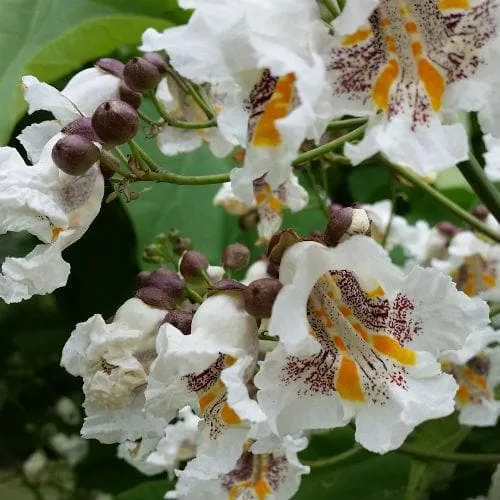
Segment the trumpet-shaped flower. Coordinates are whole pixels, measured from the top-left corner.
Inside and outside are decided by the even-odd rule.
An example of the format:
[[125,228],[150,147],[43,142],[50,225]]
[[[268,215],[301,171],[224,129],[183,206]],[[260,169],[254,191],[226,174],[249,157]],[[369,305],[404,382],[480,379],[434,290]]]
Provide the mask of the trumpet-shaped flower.
[[[500,348],[498,344],[500,340],[500,332],[488,328],[472,335],[467,343],[470,351],[465,357],[450,354],[441,358],[443,370],[453,375],[459,385],[456,397],[456,405],[459,410],[459,422],[464,425],[477,426],[494,426],[500,415],[500,401],[495,401],[495,388],[500,382]],[[488,347],[488,345],[495,343],[495,347]]]
[[229,470],[235,463],[248,434],[248,422],[263,420],[264,416],[256,402],[250,399],[246,386],[255,369],[258,345],[256,321],[244,310],[240,298],[218,293],[204,301],[195,313],[192,324],[191,333],[188,337],[167,322],[159,330],[156,345],[158,356],[152,366],[146,394],[147,409],[159,417],[170,419],[185,405],[192,407],[203,420],[201,435],[196,461],[209,461],[221,471]]
[[208,498],[244,499],[249,498],[261,499],[272,498],[278,500],[287,500],[295,494],[299,486],[302,475],[309,472],[309,467],[302,466],[296,454],[307,446],[307,440],[303,438],[294,438],[287,436],[281,444],[268,452],[257,452],[247,445],[233,468],[224,474],[213,474],[211,470],[193,468],[194,462],[189,463],[186,469],[177,473],[179,477],[175,491],[167,493],[166,498],[178,499],[201,500]]
[[280,229],[283,219],[283,210],[287,208],[294,212],[300,211],[307,205],[309,198],[307,191],[300,185],[297,177],[292,173],[289,178],[276,189],[272,190],[266,178],[256,180],[253,182],[254,188],[254,199],[252,205],[247,206],[244,201],[235,195],[229,182],[222,185],[214,198],[214,204],[223,206],[227,212],[236,215],[244,215],[249,212],[255,207],[257,211],[259,218],[257,225],[258,238],[256,245],[264,245],[268,243],[273,235]]
[[426,420],[444,416],[452,412],[457,385],[451,376],[442,373],[438,358],[446,352],[460,352],[469,334],[485,327],[488,322],[488,308],[482,300],[469,298],[455,289],[449,277],[435,271],[416,266],[406,276],[390,262],[385,252],[371,238],[356,236],[334,248],[326,248],[316,243],[304,242],[293,245],[285,252],[280,269],[280,279],[284,285],[275,302],[269,328],[270,335],[280,336],[280,345],[267,356],[255,378],[259,403],[267,416],[272,430],[281,436],[304,429],[331,428],[344,425],[354,418],[356,422],[356,440],[370,450],[381,453],[398,448],[415,426]]
[[242,144],[247,150],[244,167],[232,171],[232,185],[236,194],[250,205],[252,198],[252,182],[266,174],[271,188],[275,189],[290,176],[291,164],[305,138],[318,140],[333,113],[324,62],[320,56],[321,38],[327,35],[327,29],[321,22],[317,5],[309,0],[280,0],[273,2],[265,0],[246,0],[236,3],[225,0],[214,2],[181,2],[181,6],[196,7],[188,25],[169,29],[161,34],[149,28],[143,35],[143,50],[167,50],[172,65],[180,74],[198,83],[210,83],[219,97],[218,125],[222,134],[229,142]]
[[118,442],[143,438],[159,438],[163,433],[167,422],[144,411],[144,391],[147,383],[150,365],[156,357],[155,338],[157,330],[165,315],[165,311],[148,306],[135,297],[127,301],[118,309],[112,322],[107,324],[100,315],[95,315],[85,322],[78,324],[63,348],[61,364],[70,374],[82,377],[85,397],[84,407],[86,416],[81,432],[84,437],[97,439],[105,443]]
[[[345,114],[372,115],[370,126],[363,140],[356,144],[346,144],[345,153],[355,165],[381,150],[392,161],[406,164],[423,175],[449,166],[467,158],[467,137],[462,124],[443,125],[443,114],[456,109],[477,110],[483,104],[464,97],[477,93],[477,86],[488,78],[481,73],[484,66],[493,72],[492,59],[487,54],[498,33],[497,5],[493,0],[463,1],[378,0],[352,0],[335,24],[338,34],[327,58],[333,92],[339,107]],[[469,87],[476,88],[472,93]]]

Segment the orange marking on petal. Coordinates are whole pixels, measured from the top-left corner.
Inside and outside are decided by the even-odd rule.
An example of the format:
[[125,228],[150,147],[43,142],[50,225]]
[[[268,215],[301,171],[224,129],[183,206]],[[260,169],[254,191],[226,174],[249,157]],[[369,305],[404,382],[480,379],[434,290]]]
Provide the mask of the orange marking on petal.
[[471,7],[469,0],[439,0],[438,8],[441,10],[456,9],[467,9]]
[[295,75],[291,73],[279,78],[276,84],[275,90],[266,107],[255,128],[252,140],[253,145],[259,147],[277,147],[281,142],[281,135],[276,125],[276,120],[283,118],[288,114],[293,98]]
[[266,481],[262,478],[255,484],[254,488],[253,488],[259,500],[264,500],[268,495],[272,493],[272,491]]
[[366,330],[358,323],[357,323],[353,325],[354,330],[366,341],[368,338],[368,334]]
[[54,241],[58,238],[59,234],[63,231],[63,228],[55,226],[55,227],[52,228],[51,233],[51,240]]
[[234,411],[227,403],[225,403],[221,411],[221,417],[223,421],[227,424],[233,425],[238,424],[242,421],[241,420],[237,414]]
[[372,338],[372,343],[376,350],[396,360],[405,365],[416,365],[416,353],[410,349],[404,348],[394,339],[385,335],[374,335]]
[[232,366],[236,361],[236,358],[233,357],[229,355],[226,355],[224,359],[225,366],[228,367]]
[[414,42],[411,44],[411,48],[413,56],[418,59],[421,56],[423,52],[423,48],[421,43],[419,42]]
[[387,16],[383,16],[380,21],[382,26],[386,27],[390,25],[390,20]]
[[385,37],[385,40],[388,50],[393,53],[397,52],[397,48],[396,39],[391,35],[389,35]]
[[282,209],[282,205],[280,201],[277,197],[273,196],[271,196],[269,202],[269,206],[272,211],[276,213],[281,213]]
[[376,108],[386,111],[388,111],[390,98],[390,91],[399,74],[399,63],[394,59],[391,58],[376,78],[372,91],[372,98]]
[[338,336],[335,336],[334,338],[334,342],[338,349],[342,351],[343,352],[347,352],[347,348],[342,338]]
[[460,383],[456,394],[456,398],[460,403],[464,404],[469,402],[470,398],[470,394],[469,390],[465,384],[464,383]]
[[201,413],[204,413],[207,407],[214,401],[216,397],[214,393],[208,392],[200,397],[199,400],[200,409]]
[[441,74],[428,59],[423,58],[418,61],[418,73],[428,96],[432,107],[434,111],[438,111],[441,107],[442,103],[442,98],[446,88],[446,83],[445,79]]
[[347,46],[354,45],[363,41],[369,38],[373,33],[370,27],[364,27],[357,30],[357,31],[351,34],[345,36],[342,40],[342,45]]
[[382,297],[386,294],[381,286],[379,286],[374,289],[370,291],[367,292],[367,296],[371,298],[376,297]]
[[349,316],[351,313],[352,312],[350,308],[346,306],[340,306],[339,310],[343,316]]
[[418,29],[418,28],[415,22],[407,22],[405,25],[405,29],[408,33],[412,34],[417,33]]
[[485,273],[481,276],[482,281],[489,287],[493,287],[496,285],[496,281],[495,277],[489,274]]
[[342,398],[351,401],[364,401],[365,399],[361,386],[356,363],[352,359],[344,357],[341,362],[339,369],[335,387],[339,394]]
[[463,291],[467,296],[471,297],[475,295],[476,293],[476,288],[472,279],[468,278],[463,287]]

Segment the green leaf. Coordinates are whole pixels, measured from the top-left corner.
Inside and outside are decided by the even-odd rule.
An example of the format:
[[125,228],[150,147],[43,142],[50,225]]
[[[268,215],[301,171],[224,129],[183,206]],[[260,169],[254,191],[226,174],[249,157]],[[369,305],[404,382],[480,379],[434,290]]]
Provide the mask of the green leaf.
[[[61,77],[74,70],[78,69],[82,64],[107,54],[123,44],[138,44],[142,31],[149,26],[163,29],[169,25],[168,21],[148,16],[148,11],[143,7],[137,7],[141,2],[129,2],[125,4],[118,0],[97,3],[86,0],[74,0],[70,2],[62,0],[0,0],[0,51],[2,55],[0,62],[0,104],[4,118],[0,123],[0,144],[6,143],[16,122],[23,114],[25,108],[20,85],[22,75],[32,73],[40,79],[48,81]],[[129,6],[135,15],[127,15]]]
[[173,483],[165,480],[158,481],[151,481],[145,482],[136,487],[133,488],[116,496],[116,500],[162,500],[166,492],[173,489]]
[[[445,418],[430,421],[423,424],[415,430],[408,442],[423,449],[441,451],[454,451],[463,441],[471,430],[459,425],[456,413]],[[445,481],[451,477],[454,471],[454,465],[447,463],[426,462],[418,460],[413,460],[412,463],[407,487],[404,498],[406,500],[420,500],[426,497],[427,492],[431,490],[437,483],[441,486]]]

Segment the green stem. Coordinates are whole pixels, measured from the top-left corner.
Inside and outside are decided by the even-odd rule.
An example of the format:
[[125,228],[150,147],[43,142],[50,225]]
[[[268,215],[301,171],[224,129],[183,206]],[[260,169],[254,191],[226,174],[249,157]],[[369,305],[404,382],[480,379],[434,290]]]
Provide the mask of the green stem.
[[[158,165],[154,161],[132,138],[128,143],[131,150],[134,155],[139,163],[141,159],[152,172],[158,172],[160,169]],[[140,178],[145,180],[145,176]]]
[[[154,105],[159,113],[162,117],[165,122],[170,126],[178,128],[187,129],[201,129],[214,127],[218,126],[215,117],[206,122],[189,122],[177,120],[171,117],[168,113],[165,108],[152,91],[150,97]],[[157,125],[159,124],[151,120],[150,125],[156,124]]]
[[199,303],[199,304],[203,303],[203,299],[196,291],[191,288],[187,286],[186,286],[185,290],[188,297],[189,298],[195,302]]
[[303,464],[309,466],[313,469],[327,468],[334,467],[350,459],[358,454],[364,450],[360,445],[354,445],[353,447],[341,453],[334,456],[323,459],[312,461],[302,461]]
[[457,205],[441,193],[426,182],[419,176],[412,171],[399,165],[390,163],[385,158],[380,157],[382,163],[395,173],[403,178],[429,195],[436,201],[467,223],[480,232],[488,236],[495,241],[500,243],[500,234],[493,230],[474,216]]
[[162,124],[164,122],[158,122],[148,116],[143,112],[139,109],[136,109],[137,113],[140,118],[151,126],[158,126]]
[[314,175],[308,166],[305,170],[309,179],[311,186],[313,192],[319,204],[319,206],[328,220],[330,215],[329,210],[321,194],[317,184],[316,179]]
[[147,172],[139,181],[144,181],[165,182],[180,185],[202,185],[221,184],[229,181],[230,179],[229,174],[218,174],[195,176],[188,176],[175,174],[168,172]]
[[486,464],[495,463],[500,463],[500,454],[481,454],[452,452],[445,452],[422,449],[411,445],[403,444],[397,451],[419,459],[423,459],[459,463],[473,463],[478,464],[482,463]]
[[458,167],[465,178],[476,194],[498,221],[500,221],[500,193],[487,177],[482,167],[473,152],[471,144],[470,146],[469,161],[459,163]]
[[328,124],[327,129],[329,131],[341,129],[354,127],[362,125],[367,122],[367,118],[352,118],[348,119],[333,121]]
[[325,144],[315,148],[300,155],[291,163],[295,166],[305,163],[322,156],[329,152],[337,149],[344,145],[345,143],[358,138],[361,137],[367,126],[367,122],[363,125],[348,133]]
[[114,163],[112,159],[108,157],[108,154],[112,156],[110,153],[104,153],[106,154],[101,154],[100,161],[109,168],[109,169],[125,178],[133,178],[134,176],[120,167],[117,163]]
[[492,304],[490,307],[490,311],[489,315],[491,319],[492,318],[498,314],[500,314],[500,303],[496,303],[498,304]]
[[392,176],[390,176],[389,183],[390,183],[391,199],[391,208],[390,217],[382,239],[381,245],[385,248],[387,243],[393,222],[395,213],[396,190]]

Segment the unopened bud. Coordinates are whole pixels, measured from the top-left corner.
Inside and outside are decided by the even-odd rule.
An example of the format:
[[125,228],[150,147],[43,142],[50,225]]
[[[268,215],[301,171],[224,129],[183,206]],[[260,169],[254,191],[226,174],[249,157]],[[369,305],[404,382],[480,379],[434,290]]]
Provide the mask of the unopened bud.
[[119,88],[119,96],[121,100],[127,103],[137,110],[141,106],[142,102],[142,94],[131,89],[123,82],[121,82]]
[[331,206],[329,219],[324,235],[324,241],[327,246],[334,246],[338,244],[343,236],[346,234],[353,221],[353,215],[354,209],[350,207],[336,208]]
[[250,258],[250,251],[247,246],[239,243],[235,243],[227,246],[224,250],[222,260],[223,266],[224,268],[232,271],[242,269],[248,266]]
[[483,205],[477,205],[472,211],[472,215],[473,215],[478,219],[482,221],[485,221],[490,213],[488,209]]
[[140,299],[145,303],[153,307],[170,310],[171,309],[175,309],[176,305],[175,300],[171,297],[165,292],[153,286],[148,286],[140,288],[136,291],[136,297]]
[[137,113],[134,108],[125,102],[116,100],[117,101],[106,101],[97,108],[92,117],[92,126],[100,139],[109,145],[116,145],[124,143],[133,138],[137,134],[139,123],[139,119]]
[[93,142],[83,136],[77,135],[68,135],[58,140],[52,150],[52,158],[57,167],[67,174],[75,176],[82,175],[88,171],[91,166],[99,160],[100,152]]
[[138,288],[140,288],[146,286],[146,282],[148,278],[152,273],[148,271],[142,271],[138,273],[137,278],[137,282]]
[[441,234],[443,236],[450,239],[454,237],[459,231],[460,233],[460,228],[454,224],[448,221],[442,221],[437,224],[436,227]]
[[257,318],[269,318],[271,315],[273,305],[276,298],[283,285],[279,280],[271,278],[261,278],[250,283],[242,293],[245,308],[248,313]]
[[165,292],[170,296],[174,298],[177,298],[181,296],[185,288],[185,281],[175,272],[167,268],[160,268],[150,273],[147,277],[143,275],[143,286],[153,286]]
[[180,310],[174,310],[167,313],[163,322],[164,323],[168,323],[172,325],[182,332],[185,335],[191,335],[191,329],[194,313],[192,312]]
[[106,72],[118,77],[121,78],[123,73],[124,65],[121,61],[113,58],[101,58],[94,64],[99,68]]
[[60,131],[68,135],[79,135],[84,137],[94,142],[99,142],[99,138],[96,133],[92,126],[91,120],[92,121],[91,117],[81,117],[71,122],[62,128]]
[[192,250],[194,246],[192,241],[190,238],[184,237],[180,237],[173,242],[172,245],[173,250],[176,255],[182,255],[184,252]]
[[159,54],[155,52],[147,52],[149,53],[145,53],[142,57],[149,62],[155,66],[158,70],[161,75],[165,74],[167,70],[167,61]]
[[247,286],[238,281],[230,279],[222,279],[212,284],[208,290],[208,294],[211,295],[218,292],[242,292]]
[[268,246],[267,256],[270,263],[279,268],[283,254],[289,247],[303,240],[293,229],[286,229],[274,234],[271,239]]
[[182,257],[180,264],[180,271],[184,278],[189,281],[197,280],[207,269],[209,265],[208,259],[201,253],[195,250],[190,250],[185,253]]
[[143,92],[151,90],[159,83],[161,77],[158,68],[152,63],[142,57],[135,57],[127,62],[123,70],[123,78],[125,82],[131,89],[139,92]]
[[370,235],[371,231],[371,222],[367,212],[363,209],[358,208],[354,208],[352,214],[352,220],[351,224],[347,230],[347,235],[360,235],[358,234]]

